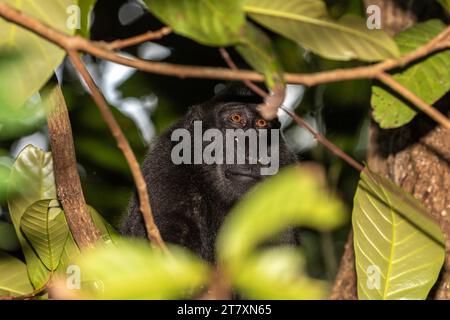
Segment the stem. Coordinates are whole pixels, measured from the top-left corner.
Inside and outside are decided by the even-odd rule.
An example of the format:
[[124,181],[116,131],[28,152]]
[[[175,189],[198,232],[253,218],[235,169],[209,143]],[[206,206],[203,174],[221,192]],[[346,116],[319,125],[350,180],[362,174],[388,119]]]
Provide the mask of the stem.
[[110,50],[117,50],[136,45],[140,44],[147,41],[157,40],[162,38],[167,35],[168,35],[172,32],[171,28],[166,26],[156,31],[152,31],[139,35],[125,39],[116,40],[110,43],[105,44],[105,47]]
[[362,172],[364,170],[364,166],[363,166],[358,162],[338,147],[322,135],[313,129],[307,122],[297,115],[291,111],[283,107],[280,108],[289,114],[295,122],[299,125],[307,129],[314,137],[316,139],[328,149],[333,153],[338,156],[345,161],[351,166],[358,171]]

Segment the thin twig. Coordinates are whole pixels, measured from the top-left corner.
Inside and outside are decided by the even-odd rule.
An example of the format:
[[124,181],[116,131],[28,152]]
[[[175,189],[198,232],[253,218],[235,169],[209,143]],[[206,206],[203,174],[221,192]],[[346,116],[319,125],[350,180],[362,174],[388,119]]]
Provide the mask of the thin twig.
[[[172,76],[211,79],[217,79],[234,81],[245,80],[264,82],[264,76],[254,71],[242,70],[232,70],[220,68],[178,65],[166,63],[149,61],[136,58],[132,59],[120,55],[95,42],[83,38],[79,36],[70,36],[55,29],[3,3],[0,3],[0,16],[9,21],[21,26],[34,33],[61,47],[67,51],[82,51],[100,58],[138,69],[142,71]],[[362,79],[375,79],[382,73],[392,69],[405,66],[412,62],[427,56],[437,51],[449,48],[450,25],[433,39],[423,46],[408,54],[398,59],[391,59],[372,65],[348,69],[339,69],[309,74],[297,74],[285,73],[284,78],[287,83],[294,83],[309,86],[339,81]],[[448,125],[439,121],[444,127]]]
[[151,31],[129,38],[116,40],[112,42],[105,44],[105,47],[110,50],[117,50],[122,49],[143,43],[143,42],[157,40],[162,38],[167,35],[169,35],[173,30],[169,27],[166,26],[156,31]]
[[397,81],[390,75],[386,73],[382,72],[377,77],[377,79],[392,89],[396,92],[400,94],[437,122],[441,124],[446,128],[450,130],[450,120],[436,109],[432,107],[426,103],[420,98]]
[[90,91],[92,97],[99,109],[104,120],[107,124],[117,142],[119,149],[121,149],[127,161],[132,173],[139,197],[140,206],[140,210],[143,216],[148,236],[152,243],[164,250],[167,250],[165,244],[155,223],[151,212],[150,201],[148,193],[147,186],[134,153],[120,127],[109,108],[109,107],[103,96],[100,92],[84,64],[79,56],[79,53],[71,50],[68,53],[71,60],[74,66],[87,85]]
[[297,124],[305,128],[322,144],[333,153],[341,158],[345,161],[351,166],[357,170],[361,172],[364,170],[364,166],[363,166],[358,162],[322,135],[313,129],[307,122],[297,115],[291,111],[281,106],[281,109],[290,115]]
[[[243,81],[245,85],[249,88],[255,93],[264,99],[269,95],[269,94],[252,82],[252,81],[245,79]],[[220,49],[219,47],[219,51],[221,55],[230,69],[235,70],[239,70],[237,66],[232,59],[226,49],[221,47]]]

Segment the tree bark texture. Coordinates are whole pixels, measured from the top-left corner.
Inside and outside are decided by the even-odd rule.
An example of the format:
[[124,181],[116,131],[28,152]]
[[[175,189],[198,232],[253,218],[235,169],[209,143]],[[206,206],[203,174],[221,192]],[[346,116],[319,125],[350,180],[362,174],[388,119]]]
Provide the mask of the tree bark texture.
[[94,224],[88,210],[82,189],[80,178],[78,173],[72,132],[67,107],[60,86],[57,84],[52,83],[45,88],[43,94],[46,105],[45,104],[50,142],[52,153],[54,172],[56,183],[58,199],[60,200],[71,232],[78,246],[81,248],[92,246],[100,237],[100,233]]

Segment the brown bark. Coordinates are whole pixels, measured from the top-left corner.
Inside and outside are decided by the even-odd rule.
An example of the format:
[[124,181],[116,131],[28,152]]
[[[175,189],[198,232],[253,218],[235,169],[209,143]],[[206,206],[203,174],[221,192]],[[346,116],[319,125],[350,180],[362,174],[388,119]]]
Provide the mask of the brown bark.
[[48,128],[53,160],[54,173],[56,182],[58,198],[61,202],[70,230],[78,246],[81,248],[92,246],[100,237],[100,233],[94,224],[87,208],[78,173],[71,127],[67,107],[60,86],[52,83],[45,88],[43,94],[47,103],[45,107],[46,109]]
[[355,261],[355,257],[353,247],[353,231],[351,230],[349,234],[348,239],[345,245],[344,252],[343,256],[342,256],[335,282],[333,286],[331,294],[329,299],[336,300],[357,300],[356,275]]
[[[432,124],[427,117],[420,115],[411,123],[401,128],[390,130],[380,129],[377,124],[372,124],[370,135],[368,162],[372,170],[389,178],[408,192],[412,194],[431,210],[431,214],[440,224],[446,239],[446,260],[444,270],[432,296],[441,299],[449,299],[450,275],[450,194],[450,131],[445,129],[441,126]],[[419,1],[365,0],[366,5],[375,4],[380,6],[382,17],[382,28],[391,35],[412,26],[418,21],[434,16],[437,9],[428,3]],[[352,241],[350,237],[345,248],[343,259],[333,289],[331,299],[350,299],[356,292],[356,277]],[[440,109],[444,114],[449,115],[449,96],[440,100]]]

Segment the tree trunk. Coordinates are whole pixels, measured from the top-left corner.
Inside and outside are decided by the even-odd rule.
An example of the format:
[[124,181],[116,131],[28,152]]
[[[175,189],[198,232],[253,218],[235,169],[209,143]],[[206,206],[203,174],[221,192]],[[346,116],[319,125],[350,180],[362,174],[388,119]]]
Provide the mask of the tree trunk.
[[[424,115],[420,113],[411,123],[401,128],[388,130],[381,129],[376,123],[371,124],[368,163],[372,170],[388,178],[421,201],[430,210],[432,215],[440,224],[446,240],[446,259],[441,277],[437,284],[435,291],[430,295],[435,298],[449,299],[450,261],[450,145],[450,131],[438,125]],[[442,11],[428,2],[419,1],[365,0],[366,6],[374,4],[380,7],[382,27],[388,34],[393,35],[413,25],[419,21],[434,17]],[[341,266],[333,288],[332,299],[349,299],[356,298],[356,277],[352,239],[350,238],[346,245]],[[444,114],[449,114],[449,94],[436,104]]]

